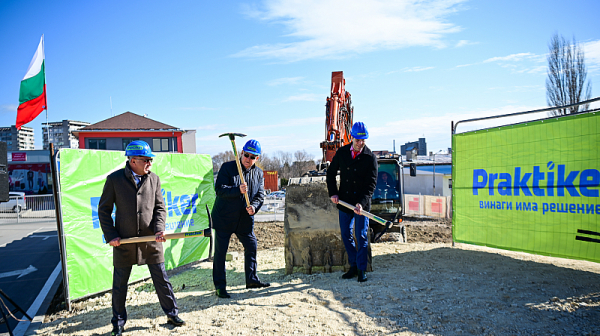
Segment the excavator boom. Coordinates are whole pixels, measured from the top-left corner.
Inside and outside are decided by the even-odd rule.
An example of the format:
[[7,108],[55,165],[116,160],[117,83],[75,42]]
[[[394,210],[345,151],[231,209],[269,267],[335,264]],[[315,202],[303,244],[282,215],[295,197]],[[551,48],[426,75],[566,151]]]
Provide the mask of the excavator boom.
[[353,108],[351,104],[351,94],[345,90],[345,81],[342,70],[337,72],[332,72],[331,90],[330,95],[327,99],[326,104],[326,125],[325,140],[319,144],[323,151],[323,156],[322,163],[330,162],[338,149],[343,146],[351,143],[351,137],[350,133],[353,121]]

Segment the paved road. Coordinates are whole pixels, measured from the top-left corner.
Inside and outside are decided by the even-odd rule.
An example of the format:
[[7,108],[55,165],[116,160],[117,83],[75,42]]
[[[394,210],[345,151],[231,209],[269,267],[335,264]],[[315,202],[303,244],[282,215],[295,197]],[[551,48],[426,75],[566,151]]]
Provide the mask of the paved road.
[[[60,259],[55,219],[45,219],[34,222],[22,223],[0,224],[0,274],[0,288],[25,311],[29,310],[58,264]],[[10,329],[16,328],[17,322],[9,318]],[[6,325],[2,324],[0,328],[0,334],[7,332]],[[14,314],[20,318],[23,314]],[[9,304],[10,309],[14,308]]]

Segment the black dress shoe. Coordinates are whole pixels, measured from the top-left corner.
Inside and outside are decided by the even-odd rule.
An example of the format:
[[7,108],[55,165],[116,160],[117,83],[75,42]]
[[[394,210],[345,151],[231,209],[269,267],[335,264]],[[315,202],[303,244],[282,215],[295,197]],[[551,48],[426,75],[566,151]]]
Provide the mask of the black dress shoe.
[[181,326],[186,324],[180,317],[176,316],[172,317],[168,316],[167,319],[167,323],[171,324],[175,326]]
[[366,271],[359,270],[358,273],[358,282],[363,282],[367,281],[367,278]]
[[232,297],[228,294],[226,289],[217,289],[216,291],[216,295],[221,298],[230,298]]
[[270,283],[256,282],[257,283],[252,283],[246,284],[246,288],[248,289],[261,288],[270,287]]
[[350,267],[349,271],[343,274],[342,277],[344,279],[350,279],[356,276],[357,276],[357,267],[355,266],[351,266],[353,267]]
[[124,330],[124,326],[113,326],[113,328],[111,332],[111,336],[122,336],[122,334]]

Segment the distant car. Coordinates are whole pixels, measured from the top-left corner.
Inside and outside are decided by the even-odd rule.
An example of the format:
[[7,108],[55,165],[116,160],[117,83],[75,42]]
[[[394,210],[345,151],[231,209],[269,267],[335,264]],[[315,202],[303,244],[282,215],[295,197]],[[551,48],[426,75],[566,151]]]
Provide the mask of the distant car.
[[0,203],[0,207],[5,211],[11,210],[16,213],[20,212],[27,209],[25,198],[26,193],[22,192],[9,192],[9,201]]
[[267,199],[281,199],[285,198],[285,191],[276,191],[271,193],[266,196]]

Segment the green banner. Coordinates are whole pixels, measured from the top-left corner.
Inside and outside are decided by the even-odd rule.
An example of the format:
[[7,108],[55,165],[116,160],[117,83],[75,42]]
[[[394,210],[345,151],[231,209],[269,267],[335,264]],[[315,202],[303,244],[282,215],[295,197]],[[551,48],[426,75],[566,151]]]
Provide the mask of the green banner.
[[455,241],[552,256],[600,262],[600,199],[599,195],[600,175],[600,113],[588,113],[548,119],[453,135],[453,237]]
[[[60,149],[60,170],[61,208],[66,245],[67,265],[69,284],[69,298],[72,300],[107,290],[112,287],[112,247],[105,243],[98,218],[97,207],[107,175],[125,166],[126,159],[123,152],[96,150]],[[189,154],[156,154],[151,170],[160,177],[167,211],[166,233],[182,232],[202,230],[208,227],[207,204],[211,210],[215,199],[211,156],[207,155]],[[207,257],[209,250],[209,238],[200,237],[173,240],[169,240],[164,244],[166,269],[171,269]],[[133,267],[130,282],[149,277],[147,266]]]

